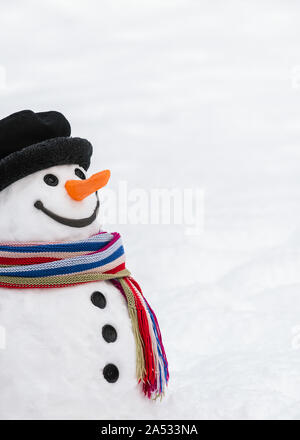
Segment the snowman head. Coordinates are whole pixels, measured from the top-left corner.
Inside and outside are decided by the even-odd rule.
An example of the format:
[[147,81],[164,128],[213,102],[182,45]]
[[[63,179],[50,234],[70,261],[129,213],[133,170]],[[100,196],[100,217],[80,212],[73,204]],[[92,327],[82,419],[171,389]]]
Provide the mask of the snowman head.
[[100,205],[97,191],[108,182],[110,175],[108,169],[88,177],[87,172],[89,167],[92,148],[91,144],[85,139],[70,137],[70,125],[63,115],[57,112],[35,113],[28,111],[22,111],[0,121],[0,242],[51,242],[85,238],[99,231],[98,214]]

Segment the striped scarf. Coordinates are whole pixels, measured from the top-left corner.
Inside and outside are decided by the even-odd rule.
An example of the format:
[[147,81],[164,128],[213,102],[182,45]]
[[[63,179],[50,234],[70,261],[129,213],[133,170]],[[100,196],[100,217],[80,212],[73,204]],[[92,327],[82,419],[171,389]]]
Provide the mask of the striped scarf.
[[142,384],[144,394],[150,398],[156,398],[163,395],[169,378],[168,365],[156,316],[143,294],[140,287],[125,267],[125,255],[120,234],[101,232],[87,239],[74,242],[52,243],[0,243],[0,288],[58,288],[96,281],[110,280],[126,299],[136,345],[136,373],[138,382]]

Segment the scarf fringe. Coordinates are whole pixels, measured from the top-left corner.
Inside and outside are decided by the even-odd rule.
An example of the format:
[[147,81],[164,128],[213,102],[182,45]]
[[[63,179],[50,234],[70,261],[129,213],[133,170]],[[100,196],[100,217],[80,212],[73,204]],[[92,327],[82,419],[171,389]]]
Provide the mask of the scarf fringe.
[[143,295],[138,283],[131,277],[127,277],[120,280],[119,282],[127,300],[129,314],[131,317],[133,332],[135,338],[137,363],[136,372],[138,381],[142,383],[143,391],[147,397],[156,399],[163,396],[169,379],[168,364],[157,319],[153,311]]

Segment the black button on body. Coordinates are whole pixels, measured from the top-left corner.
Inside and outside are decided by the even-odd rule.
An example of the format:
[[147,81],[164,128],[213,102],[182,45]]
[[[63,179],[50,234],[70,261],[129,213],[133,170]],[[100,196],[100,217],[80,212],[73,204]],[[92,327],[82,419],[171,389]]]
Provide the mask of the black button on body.
[[108,364],[104,367],[103,372],[104,378],[110,383],[114,383],[118,380],[119,376],[119,371],[117,367],[113,364]]
[[104,295],[100,292],[99,291],[95,291],[91,296],[91,300],[92,302],[95,306],[100,308],[103,309],[106,307],[106,299]]
[[117,332],[115,328],[113,326],[109,325],[105,325],[102,329],[102,335],[105,341],[109,343],[114,342],[116,341],[117,337]]

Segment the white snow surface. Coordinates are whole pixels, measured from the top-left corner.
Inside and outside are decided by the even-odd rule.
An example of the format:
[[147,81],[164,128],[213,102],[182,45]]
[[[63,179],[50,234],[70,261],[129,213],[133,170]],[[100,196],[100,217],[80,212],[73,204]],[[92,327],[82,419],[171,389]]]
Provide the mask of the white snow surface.
[[[186,236],[184,225],[109,225],[107,229],[120,231],[124,238],[128,266],[140,284],[158,316],[170,365],[170,383],[166,398],[161,402],[137,405],[129,399],[127,406],[116,399],[102,412],[90,406],[90,417],[108,418],[293,419],[300,419],[300,327],[300,182],[299,173],[300,151],[300,91],[298,80],[300,31],[299,24],[300,5],[291,1],[197,1],[187,0],[107,1],[47,0],[40,2],[30,0],[26,2],[2,1],[0,15],[2,80],[0,118],[26,107],[38,111],[53,109],[62,111],[71,121],[74,136],[88,137],[95,149],[92,171],[112,169],[111,188],[116,188],[120,180],[127,180],[129,188],[203,188],[205,192],[205,227],[202,236]],[[76,410],[70,417],[87,417],[85,396],[77,395]]]

